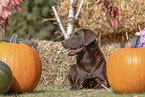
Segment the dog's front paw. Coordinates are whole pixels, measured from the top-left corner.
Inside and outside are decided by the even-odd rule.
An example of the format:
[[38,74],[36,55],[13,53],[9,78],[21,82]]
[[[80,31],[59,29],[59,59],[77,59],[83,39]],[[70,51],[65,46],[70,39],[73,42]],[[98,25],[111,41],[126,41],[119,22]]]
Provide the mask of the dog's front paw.
[[73,86],[69,89],[72,90],[78,90],[80,89],[76,86]]
[[103,88],[102,87],[102,85],[101,84],[97,84],[94,88],[95,90]]
[[72,90],[78,90],[82,88],[81,86],[79,87],[78,85],[74,85],[69,89]]

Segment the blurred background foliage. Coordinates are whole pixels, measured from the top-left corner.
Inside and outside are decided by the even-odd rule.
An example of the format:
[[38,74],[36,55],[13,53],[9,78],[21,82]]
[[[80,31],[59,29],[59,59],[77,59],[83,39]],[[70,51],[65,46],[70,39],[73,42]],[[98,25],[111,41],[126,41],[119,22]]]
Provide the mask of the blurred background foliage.
[[22,8],[21,13],[16,12],[18,11],[13,10],[12,14],[9,19],[9,23],[6,28],[5,37],[10,38],[13,33],[17,33],[20,38],[31,39],[49,40],[53,37],[55,33],[57,28],[56,25],[53,24],[54,21],[50,21],[42,22],[41,23],[42,19],[47,19],[55,17],[52,14],[52,10],[51,6],[55,4],[53,0],[24,0],[24,4],[20,4],[21,8]]

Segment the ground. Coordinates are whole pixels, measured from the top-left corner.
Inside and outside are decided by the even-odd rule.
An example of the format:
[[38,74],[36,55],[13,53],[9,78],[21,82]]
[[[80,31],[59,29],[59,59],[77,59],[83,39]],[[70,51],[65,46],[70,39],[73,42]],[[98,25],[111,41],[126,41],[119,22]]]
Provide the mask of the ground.
[[64,88],[55,86],[54,86],[38,85],[36,89],[32,92],[31,93],[15,94],[17,93],[12,94],[0,95],[0,97],[145,97],[145,93],[131,94],[120,94],[120,95],[115,93],[112,89],[111,92],[110,92],[105,89],[98,90],[90,89],[86,89],[74,91],[72,91],[67,87]]

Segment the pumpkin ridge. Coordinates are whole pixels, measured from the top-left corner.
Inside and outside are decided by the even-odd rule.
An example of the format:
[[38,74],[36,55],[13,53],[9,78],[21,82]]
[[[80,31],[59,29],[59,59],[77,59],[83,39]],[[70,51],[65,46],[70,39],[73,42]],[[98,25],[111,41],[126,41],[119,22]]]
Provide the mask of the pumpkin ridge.
[[[142,84],[141,86],[142,80],[142,75],[141,64],[140,65],[141,61],[139,57],[139,55],[138,53],[137,56],[139,58],[138,63],[139,68],[140,72],[139,70],[140,75],[139,73],[140,77],[139,75],[140,80],[139,78],[140,82],[140,86],[139,84],[140,88],[140,91],[144,91],[142,89]],[[139,50],[137,51],[141,53],[140,54],[142,54]],[[142,55],[141,57],[143,58]]]
[[[118,60],[117,63],[119,66],[122,66],[120,67],[121,68],[121,67],[124,67],[124,64],[122,62],[123,62],[124,58],[123,56],[125,55],[126,53],[123,52],[125,49],[123,49],[123,51],[119,51],[119,53],[117,54],[118,56],[117,59],[120,59],[121,61],[119,62]],[[122,82],[122,80],[124,80],[122,77],[122,76],[124,76],[124,74],[122,70],[121,71],[119,75],[116,76],[120,77],[120,80],[119,81],[117,81],[118,83],[117,83],[117,86],[119,85],[120,86],[119,81],[121,81]],[[118,91],[120,93],[122,91],[122,88],[121,87],[118,89]],[[115,70],[118,71],[119,68],[117,69],[117,64]],[[122,84],[122,87],[123,87],[123,84]],[[120,57],[121,57],[121,60]],[[121,62],[121,63],[120,62]],[[122,64],[121,63],[122,63]],[[121,77],[120,76],[121,76]],[[118,78],[117,78],[118,79]],[[116,87],[117,88],[117,87]]]
[[[139,77],[138,78],[139,79],[139,82],[138,83],[139,83],[138,87],[139,86],[139,89],[141,91],[141,85],[140,84],[141,83],[141,73],[140,73],[141,71],[140,71],[140,67],[139,67],[140,66],[138,61],[138,64],[136,64],[138,69],[139,69],[139,72],[138,73],[139,73]],[[136,50],[137,53],[136,53],[136,56],[137,56],[138,60],[139,61],[139,54],[140,54],[140,51]],[[134,91],[136,87],[134,87]],[[134,76],[135,74],[133,74]],[[135,73],[135,72],[134,72]]]
[[[36,58],[34,61],[34,57],[33,60],[34,64],[37,60],[36,59],[39,59],[40,61],[40,63],[35,63],[38,65],[36,66],[35,65],[35,70],[36,68],[36,67],[39,68],[37,67],[41,68],[39,70],[41,71],[37,71],[35,74],[35,75],[39,80],[40,78],[42,73],[42,66],[38,66],[40,65],[38,64],[41,64],[41,60],[38,55],[36,51],[29,46],[28,47],[31,51],[33,53],[33,58],[35,55]],[[33,84],[35,84],[31,87],[35,88],[37,86],[38,82],[37,81],[33,81]],[[40,74],[36,74],[39,72],[41,72]]]
[[[13,64],[17,64],[18,59],[17,61],[17,56],[18,50],[17,52],[18,48],[17,50],[17,45],[14,44],[16,43],[11,43],[8,45],[14,46],[12,48],[16,47],[15,48],[14,50],[10,49],[12,54],[13,53],[16,55],[11,54],[12,56],[10,57],[15,58],[14,60],[16,61],[13,61],[9,64],[13,71],[12,72],[12,78],[15,79],[15,76],[14,75],[16,74],[15,69],[17,69],[17,66]],[[14,90],[13,89],[13,84],[15,84],[14,80],[13,82],[12,80],[12,85],[10,89]],[[16,52],[13,52],[14,51]],[[12,67],[12,65],[13,65],[13,66]]]
[[[28,54],[31,53],[31,55],[29,56],[29,58],[27,57],[27,60],[32,59],[31,61],[33,65],[36,62],[34,61],[34,57],[33,56],[34,56],[33,52],[30,50],[29,46],[26,46],[26,48],[25,49],[27,49],[27,52],[26,53],[28,53]],[[30,84],[33,84],[33,86],[35,81],[34,79],[32,79],[32,77],[30,77],[35,75],[31,75],[31,76],[29,75],[27,76],[27,81],[31,79],[31,80],[34,80],[34,81],[31,81],[31,83],[30,84],[28,84],[28,81],[26,86],[28,85],[28,86],[30,86],[31,88],[29,88],[27,87],[27,88],[25,87],[26,89],[25,90],[27,90],[27,91],[32,91],[31,87],[32,88],[32,86],[30,86]],[[34,70],[35,66],[33,66],[32,70]],[[31,74],[35,74],[35,72]],[[28,72],[29,72],[29,69]],[[29,78],[31,78],[29,79]],[[25,44],[24,44],[25,45]]]
[[134,60],[131,58],[131,56],[134,56],[134,51],[135,53],[136,49],[133,49],[133,51],[129,53],[131,54],[130,58],[131,59],[132,59],[131,62],[131,69],[132,67],[131,71],[132,79],[131,87],[133,90],[129,92],[135,91],[135,88],[133,84],[135,83],[134,77],[133,74],[134,73],[133,69],[134,71],[133,67],[134,69],[133,62]]
[[[29,58],[27,57],[31,56],[28,54],[30,53],[28,47],[27,49],[27,45],[23,44],[21,44],[23,48],[24,53],[27,55],[28,55],[30,56],[25,56],[24,59],[28,60],[24,62],[27,62],[25,63],[25,67],[23,68],[25,68],[25,72],[28,73],[29,73],[29,71],[27,67],[27,65],[31,65],[29,64],[28,63]],[[23,84],[26,84],[22,87],[23,89],[23,91],[27,92],[26,89],[27,91],[27,87],[25,86],[29,86],[28,81],[30,80],[28,79],[32,77],[28,76],[30,75],[26,76],[25,77],[25,83]]]

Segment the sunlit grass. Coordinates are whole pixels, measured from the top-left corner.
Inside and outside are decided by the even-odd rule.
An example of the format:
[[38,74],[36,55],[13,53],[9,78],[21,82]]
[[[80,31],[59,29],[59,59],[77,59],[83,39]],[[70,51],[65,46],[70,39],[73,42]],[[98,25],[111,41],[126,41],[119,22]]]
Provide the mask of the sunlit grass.
[[29,93],[24,93],[20,94],[14,93],[12,94],[0,95],[0,97],[145,97],[145,93],[131,94],[124,94],[120,95],[115,93],[111,90],[111,92],[108,91],[104,89],[98,90],[90,89],[86,89],[74,91],[72,91],[67,87],[64,88],[55,86],[50,86],[38,85],[36,89],[33,92]]

